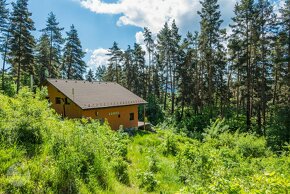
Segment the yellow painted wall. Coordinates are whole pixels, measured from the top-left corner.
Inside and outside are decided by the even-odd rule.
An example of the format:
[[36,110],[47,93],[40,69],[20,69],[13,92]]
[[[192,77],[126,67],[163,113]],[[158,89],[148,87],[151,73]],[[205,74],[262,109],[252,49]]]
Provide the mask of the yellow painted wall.
[[66,97],[52,85],[50,84],[48,84],[47,89],[48,87],[48,91],[49,99],[52,104],[52,108],[54,108],[58,114],[63,115],[64,115],[64,109],[65,111],[65,116],[69,118],[81,118],[82,116],[82,109],[74,103],[72,102],[71,101],[69,105],[64,105],[63,100],[61,104],[56,104],[56,97],[60,97],[61,99],[65,99]]
[[[55,98],[58,97],[65,99],[66,97],[52,85],[48,84],[47,86],[48,90],[49,99],[52,104],[52,108],[54,108],[58,114],[64,115],[64,107],[62,106],[65,106],[65,111],[66,115],[65,116],[69,118],[82,118],[82,117],[103,120],[107,119],[110,125],[113,130],[118,130],[121,124],[125,128],[138,127],[138,105],[125,106],[119,107],[113,107],[97,109],[93,109],[83,110],[78,106],[74,103],[72,102],[71,101],[69,105],[64,105],[63,101],[61,104],[56,104],[56,102]],[[134,120],[130,122],[130,113],[134,113]]]
[[[138,105],[130,105],[132,106],[113,107],[98,109],[83,110],[83,116],[85,117],[89,117],[89,118],[102,120],[103,119],[107,119],[112,129],[117,130],[118,130],[120,125],[123,125],[123,128],[127,128],[138,127]],[[134,113],[134,120],[130,121],[130,113]]]

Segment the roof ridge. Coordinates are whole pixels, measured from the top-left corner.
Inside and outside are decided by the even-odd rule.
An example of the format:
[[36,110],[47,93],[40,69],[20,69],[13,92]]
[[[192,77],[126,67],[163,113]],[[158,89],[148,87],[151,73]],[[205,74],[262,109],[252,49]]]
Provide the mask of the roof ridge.
[[65,79],[51,78],[47,78],[47,80],[51,80],[64,81],[76,81],[81,82],[96,83],[110,83],[119,84],[116,82],[102,81],[95,81],[97,80],[92,81],[84,80],[70,79]]

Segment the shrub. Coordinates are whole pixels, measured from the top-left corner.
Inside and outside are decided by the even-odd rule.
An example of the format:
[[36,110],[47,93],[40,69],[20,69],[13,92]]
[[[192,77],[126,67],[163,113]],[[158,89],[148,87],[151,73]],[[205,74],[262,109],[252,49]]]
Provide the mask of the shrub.
[[178,147],[177,140],[176,140],[174,135],[170,134],[169,134],[165,136],[165,139],[162,145],[160,146],[162,146],[163,154],[166,155],[170,155],[170,154],[174,156],[177,155],[178,151]]
[[[8,149],[13,147],[10,154],[4,153],[1,146],[0,151],[0,193],[11,190],[11,192],[34,193],[78,193],[82,191],[87,191],[95,193],[101,190],[106,190],[111,188],[111,166],[113,166],[113,158],[120,158],[121,161],[125,159],[127,154],[127,143],[128,139],[126,135],[112,132],[107,125],[101,125],[94,121],[89,122],[85,119],[79,120],[70,120],[62,119],[50,108],[48,103],[45,99],[46,91],[39,91],[35,94],[24,88],[19,93],[16,97],[12,98],[7,97],[0,94],[0,145]],[[23,158],[27,158],[27,163],[31,176],[27,183],[20,188],[14,188],[9,182],[9,177],[6,176],[7,170],[13,164],[23,160]],[[115,168],[119,175],[126,175],[126,169],[125,163],[120,163],[119,167]],[[124,176],[119,176],[122,181],[126,182]]]
[[267,140],[267,144],[275,151],[279,151],[283,149],[283,148],[286,144],[290,144],[290,107],[284,106],[286,107],[279,107],[274,111],[274,115],[272,120],[271,123],[266,130]]
[[128,163],[122,159],[119,158],[118,160],[117,158],[113,164],[113,168],[115,175],[120,182],[126,185],[129,185],[130,183],[128,171]]
[[240,134],[236,140],[236,145],[239,152],[245,157],[259,157],[263,156],[267,154],[266,144],[266,140],[263,138],[255,137],[254,135],[248,134]]
[[153,155],[150,155],[149,162],[149,171],[154,172],[152,173],[157,173],[159,170],[158,161],[155,155],[151,154]]
[[147,191],[151,192],[155,190],[158,185],[158,182],[155,177],[154,173],[150,172],[151,171],[148,171],[139,173],[138,174],[137,176],[140,181],[140,185],[139,186],[140,188],[144,188]]

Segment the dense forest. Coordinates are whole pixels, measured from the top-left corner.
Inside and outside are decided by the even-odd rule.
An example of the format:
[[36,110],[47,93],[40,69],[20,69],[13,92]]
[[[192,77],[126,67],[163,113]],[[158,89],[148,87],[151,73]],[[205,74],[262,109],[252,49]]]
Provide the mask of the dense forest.
[[[217,0],[201,0],[201,9],[198,13],[200,20],[200,29],[196,32],[188,32],[185,36],[181,34],[175,20],[168,21],[157,34],[152,33],[149,28],[143,28],[144,45],[134,44],[123,51],[115,41],[108,51],[109,63],[98,67],[96,71],[90,70],[84,60],[85,53],[74,24],[65,34],[54,13],[48,13],[45,29],[38,29],[41,33],[40,37],[32,36],[35,30],[32,14],[28,9],[28,0],[15,0],[9,6],[6,0],[0,0],[0,51],[2,58],[0,89],[0,193],[136,193],[140,192],[229,193],[288,193],[290,189],[290,159],[289,155],[290,133],[290,0],[284,0],[282,6],[277,8],[271,0],[241,0],[236,3],[231,24],[227,29],[223,29],[220,8]],[[140,120],[151,121],[157,133],[136,130],[111,132],[107,124],[101,125],[96,121],[80,120],[70,120],[62,118],[49,108],[49,104],[45,99],[46,91],[37,87],[47,78],[58,78],[97,81],[117,82],[148,101],[145,119],[140,106]]]
[[[30,85],[31,75],[37,85],[47,78],[86,79],[90,81],[113,81],[119,83],[151,103],[147,112],[152,123],[156,124],[162,120],[162,113],[156,112],[156,105],[162,105],[163,112],[174,118],[177,124],[181,123],[191,131],[200,131],[208,124],[210,119],[218,117],[231,118],[242,131],[251,131],[264,136],[272,132],[266,129],[275,122],[276,116],[289,114],[290,94],[290,25],[289,1],[286,0],[284,5],[274,12],[274,4],[266,0],[244,0],[236,4],[234,11],[235,15],[229,27],[231,34],[221,27],[222,21],[217,0],[207,0],[201,1],[202,8],[198,13],[201,19],[199,32],[188,32],[186,36],[182,37],[174,20],[165,24],[161,31],[157,35],[153,35],[148,28],[144,28],[144,40],[146,47],[146,52],[139,43],[123,51],[115,41],[109,51],[110,58],[107,65],[98,67],[96,72],[90,70],[86,73],[87,66],[83,60],[84,54],[77,32],[73,24],[64,39],[61,34],[64,29],[60,27],[54,14],[50,13],[47,19],[45,28],[41,29],[42,35],[38,40],[31,35],[35,29],[28,7],[28,0],[18,0],[12,3],[12,11],[8,12],[6,0],[1,0],[1,53],[3,58],[1,86],[6,93],[14,93],[13,84],[16,83],[16,93],[21,86]],[[286,129],[280,129],[283,140],[289,142],[290,136]],[[204,124],[197,125],[193,119],[204,120]]]

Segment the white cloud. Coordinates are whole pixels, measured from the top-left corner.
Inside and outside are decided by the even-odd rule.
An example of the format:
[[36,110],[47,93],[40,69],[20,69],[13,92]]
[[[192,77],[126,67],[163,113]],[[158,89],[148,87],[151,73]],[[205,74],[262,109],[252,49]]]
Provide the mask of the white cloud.
[[[165,22],[171,23],[174,19],[177,25],[180,29],[181,34],[185,35],[189,31],[199,30],[199,24],[200,18],[197,13],[201,8],[199,0],[118,0],[114,3],[107,3],[100,0],[75,0],[80,2],[83,7],[88,9],[93,12],[100,14],[120,15],[116,25],[121,26],[130,25],[142,28],[147,27],[153,32],[153,38],[161,30]],[[223,28],[227,28],[233,16],[234,5],[239,0],[219,0],[222,17],[224,19]],[[88,61],[89,68],[96,69],[97,66],[106,65],[109,57],[105,54],[109,52],[105,49],[97,49],[91,52],[91,56],[89,62]],[[135,34],[136,43],[140,44],[145,51],[146,49],[144,42],[143,32],[140,31]],[[148,57],[146,52],[146,58]]]
[[[98,14],[121,14],[117,23],[118,26],[126,25],[130,25],[140,27],[142,28],[147,27],[154,33],[157,33],[162,27],[165,22],[175,19],[177,24],[181,29],[181,31],[185,33],[189,30],[198,29],[199,15],[198,17],[197,12],[201,7],[199,0],[120,0],[115,3],[106,3],[99,0],[79,0],[82,6]],[[220,0],[219,2],[223,18],[232,18],[234,5],[238,0]],[[231,19],[227,19],[224,23],[228,23]]]
[[137,32],[135,36],[136,42],[138,44],[144,44],[144,38],[143,33],[144,32],[140,31],[138,32]]
[[95,71],[97,67],[103,65],[107,65],[109,57],[107,54],[108,54],[108,50],[103,48],[101,48],[94,50],[90,50],[86,49],[87,54],[90,54],[90,58],[87,64],[88,65],[88,69],[93,69],[91,70]]

